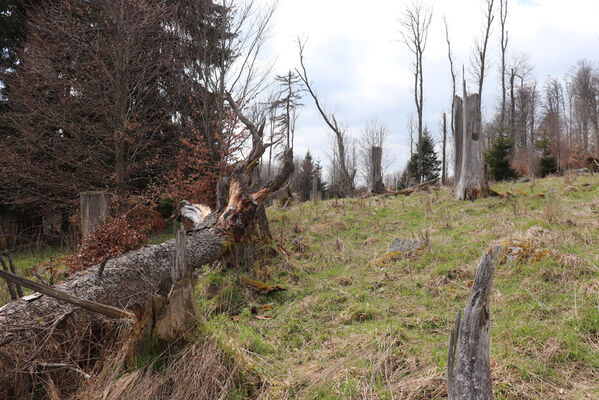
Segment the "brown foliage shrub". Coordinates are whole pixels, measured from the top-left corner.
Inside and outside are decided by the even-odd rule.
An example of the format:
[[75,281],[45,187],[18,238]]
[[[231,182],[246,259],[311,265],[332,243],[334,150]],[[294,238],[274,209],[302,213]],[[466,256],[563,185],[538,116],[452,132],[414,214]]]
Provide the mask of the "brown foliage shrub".
[[582,144],[576,144],[569,149],[566,159],[565,164],[565,169],[579,169],[583,168],[588,167],[588,159],[590,155],[586,150]]
[[519,176],[528,176],[530,169],[531,165],[529,153],[525,152],[520,152],[515,154],[512,162],[512,166],[516,171]]
[[138,226],[133,226],[125,214],[105,224],[94,228],[90,235],[79,245],[77,254],[67,258],[66,263],[72,272],[83,270],[102,262],[105,258],[118,256],[130,250],[136,249],[147,243],[148,239],[145,231]]

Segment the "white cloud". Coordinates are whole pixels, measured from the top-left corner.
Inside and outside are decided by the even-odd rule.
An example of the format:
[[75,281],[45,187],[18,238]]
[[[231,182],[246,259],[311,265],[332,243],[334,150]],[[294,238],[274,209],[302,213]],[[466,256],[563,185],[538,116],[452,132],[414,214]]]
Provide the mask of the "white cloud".
[[[405,126],[406,117],[414,110],[412,90],[412,56],[401,42],[399,19],[406,5],[412,1],[375,0],[370,2],[347,0],[279,0],[268,50],[269,55],[277,57],[277,71],[285,71],[298,65],[297,36],[308,37],[305,56],[309,72],[320,95],[330,111],[335,111],[339,120],[345,121],[352,133],[357,137],[364,123],[370,118],[376,117],[388,123],[391,132],[392,148],[403,152],[398,157],[402,166],[407,158]],[[541,84],[547,75],[562,76],[581,58],[593,59],[599,52],[599,25],[595,22],[599,11],[599,0],[509,0],[508,28],[510,37],[509,51],[528,54],[535,68],[535,75]],[[434,133],[438,135],[440,115],[450,107],[451,89],[443,16],[447,16],[453,47],[458,65],[467,64],[476,37],[480,36],[483,26],[483,0],[438,0],[433,2],[434,12],[425,59],[425,121]],[[311,99],[305,98],[306,107],[298,121],[296,141],[298,155],[303,155],[308,147],[319,158],[326,162],[330,134],[314,109]],[[499,90],[499,27],[497,16],[489,49],[489,66],[484,99],[485,109],[490,112],[496,107]]]

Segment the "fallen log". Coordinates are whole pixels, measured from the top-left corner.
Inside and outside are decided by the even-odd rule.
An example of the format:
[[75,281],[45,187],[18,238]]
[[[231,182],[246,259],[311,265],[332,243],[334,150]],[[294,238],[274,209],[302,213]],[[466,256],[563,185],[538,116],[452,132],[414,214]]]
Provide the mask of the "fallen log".
[[394,196],[401,195],[408,196],[417,191],[425,189],[432,185],[436,183],[441,179],[439,178],[435,178],[435,179],[416,185],[397,191],[387,193],[390,195],[396,195]]
[[[95,360],[100,358],[99,354],[123,327],[123,322],[108,319],[101,315],[82,310],[73,304],[45,294],[30,300],[20,299],[12,301],[0,309],[0,338],[12,337],[0,350],[0,399],[23,398],[44,385],[47,374],[53,374],[48,381],[59,382],[71,382],[74,387],[60,388],[63,393],[75,390],[81,374],[68,369],[46,372],[43,378],[35,372],[40,363],[76,364],[91,369]],[[253,189],[251,176],[267,146],[262,142],[264,122],[254,123],[244,116],[230,95],[227,100],[251,134],[252,148],[247,159],[236,166],[231,177],[227,207],[218,214],[184,203],[181,208],[181,215],[193,221],[193,229],[187,232],[184,242],[186,264],[190,271],[223,258],[233,250],[253,244],[260,232],[264,232],[263,207],[272,194],[287,183],[294,170],[292,149],[285,149],[283,156],[283,164],[278,174],[263,187]],[[128,335],[135,340],[153,334],[153,329],[160,312],[156,310],[157,298],[166,299],[174,285],[172,267],[175,257],[175,239],[157,245],[153,245],[129,252],[73,275],[54,288],[69,299],[76,298],[116,308],[135,315],[135,323],[125,322]]]
[[0,270],[0,277],[5,279],[7,282],[11,282],[54,298],[83,308],[95,312],[114,318],[135,318],[134,314],[117,308],[77,297],[47,285],[33,281],[5,271]]

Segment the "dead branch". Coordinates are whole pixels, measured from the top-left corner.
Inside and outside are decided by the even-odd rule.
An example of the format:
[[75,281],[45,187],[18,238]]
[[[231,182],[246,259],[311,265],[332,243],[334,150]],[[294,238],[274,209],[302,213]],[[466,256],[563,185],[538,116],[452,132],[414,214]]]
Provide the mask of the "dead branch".
[[132,318],[136,317],[132,313],[109,306],[84,299],[78,297],[43,284],[19,276],[6,271],[0,270],[0,277],[5,279],[6,281],[21,285],[32,290],[39,292],[54,298],[58,299],[107,316],[115,318]]

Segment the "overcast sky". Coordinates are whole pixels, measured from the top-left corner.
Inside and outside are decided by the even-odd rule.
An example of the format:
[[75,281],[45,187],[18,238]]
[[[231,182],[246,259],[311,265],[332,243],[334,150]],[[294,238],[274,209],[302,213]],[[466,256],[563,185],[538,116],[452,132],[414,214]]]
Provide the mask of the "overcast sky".
[[[409,115],[415,112],[413,97],[412,55],[401,41],[399,20],[410,0],[279,0],[266,53],[277,58],[276,67],[278,73],[298,66],[297,36],[308,38],[305,52],[306,64],[314,86],[329,112],[335,112],[337,119],[346,125],[351,135],[357,138],[368,119],[377,118],[388,125],[390,133],[389,148],[397,157],[396,170],[403,168],[409,155],[409,143],[406,131],[406,122]],[[509,0],[508,29],[510,38],[509,49],[510,54],[526,53],[535,69],[534,74],[541,88],[548,75],[563,77],[579,59],[599,60],[599,0]],[[475,38],[482,35],[484,0],[438,0],[428,2],[433,8],[433,19],[424,58],[424,120],[436,138],[440,137],[440,120],[442,112],[451,110],[451,82],[442,17],[447,16],[454,54],[458,65],[467,64]],[[320,118],[310,98],[304,98],[305,105],[297,122],[295,155],[303,156],[308,148],[327,165],[331,133]],[[498,104],[500,89],[499,78],[500,54],[498,16],[493,27],[493,35],[490,42],[489,71],[485,82],[483,113],[490,114]]]

